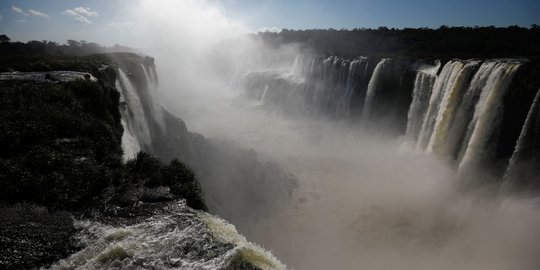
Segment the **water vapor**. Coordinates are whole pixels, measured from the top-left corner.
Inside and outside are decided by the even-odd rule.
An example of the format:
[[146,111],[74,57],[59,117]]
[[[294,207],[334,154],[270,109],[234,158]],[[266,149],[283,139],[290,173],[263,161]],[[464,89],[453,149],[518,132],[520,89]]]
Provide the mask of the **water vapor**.
[[[226,16],[222,9],[213,2],[204,0],[166,1],[138,1],[132,11],[142,24],[140,46],[155,58],[159,76],[161,101],[171,112],[185,120],[188,128],[205,136],[234,142],[242,147],[254,149],[261,160],[275,162],[300,181],[289,202],[257,219],[234,219],[248,239],[270,250],[287,265],[296,269],[538,269],[540,263],[537,254],[540,249],[540,202],[535,198],[501,194],[491,186],[474,187],[463,185],[464,180],[447,161],[430,154],[416,152],[404,143],[406,138],[391,138],[350,127],[347,123],[317,119],[291,118],[267,110],[259,101],[247,100],[231,87],[239,74],[251,69],[283,70],[290,67],[300,48],[295,45],[272,48],[250,37],[242,24]],[[254,216],[249,204],[226,210],[233,216]],[[229,188],[212,190],[234,200],[241,189]]]

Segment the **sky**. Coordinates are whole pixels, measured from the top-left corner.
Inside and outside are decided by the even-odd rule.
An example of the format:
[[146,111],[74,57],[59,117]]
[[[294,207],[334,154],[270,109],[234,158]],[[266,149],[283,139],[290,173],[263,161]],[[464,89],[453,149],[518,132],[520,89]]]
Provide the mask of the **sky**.
[[[274,30],[285,28],[292,29],[335,28],[333,29],[374,28],[381,26],[400,28],[409,27],[425,27],[436,28],[442,25],[457,26],[503,26],[516,25],[528,27],[532,24],[540,24],[540,0],[449,0],[445,1],[409,0],[254,0],[197,0],[217,8],[228,18],[243,25],[247,31]],[[134,46],[137,27],[140,22],[131,10],[141,0],[0,0],[0,34],[6,34],[13,40],[21,41],[36,40],[50,40],[62,43],[69,39],[93,41],[109,46],[117,43],[130,46]]]

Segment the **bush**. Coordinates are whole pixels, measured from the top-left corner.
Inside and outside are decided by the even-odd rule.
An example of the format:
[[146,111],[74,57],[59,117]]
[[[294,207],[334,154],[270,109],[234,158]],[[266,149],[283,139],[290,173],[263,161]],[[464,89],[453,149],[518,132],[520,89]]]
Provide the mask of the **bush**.
[[135,159],[128,161],[125,167],[125,171],[123,183],[131,187],[142,185],[150,188],[154,188],[162,186],[168,187],[173,195],[177,198],[181,198],[185,199],[188,205],[194,209],[207,210],[206,205],[202,197],[202,191],[198,181],[191,169],[176,159],[172,161],[167,165],[154,156],[144,152],[139,152]]
[[173,159],[168,166],[162,168],[160,175],[163,182],[170,187],[172,193],[175,195],[186,199],[188,205],[194,209],[207,210],[206,204],[203,199],[201,187],[192,170],[176,159]]

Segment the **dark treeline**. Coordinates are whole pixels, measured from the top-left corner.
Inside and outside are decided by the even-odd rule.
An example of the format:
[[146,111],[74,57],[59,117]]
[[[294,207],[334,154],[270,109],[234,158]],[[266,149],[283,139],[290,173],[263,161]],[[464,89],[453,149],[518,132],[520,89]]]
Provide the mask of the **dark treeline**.
[[254,35],[269,44],[276,46],[288,43],[300,43],[319,54],[326,55],[336,55],[346,57],[355,57],[361,55],[372,55],[388,57],[402,56],[420,58],[426,57],[431,58],[435,57],[442,58],[452,57],[467,58],[520,57],[540,57],[540,26],[535,24],[528,28],[513,26],[502,28],[492,26],[484,27],[454,27],[442,26],[437,29],[421,28],[408,28],[400,29],[381,27],[374,29],[356,28],[352,30],[319,29],[307,30],[295,30],[283,29],[280,33],[270,32],[261,32]]
[[97,43],[92,42],[88,42],[84,40],[79,41],[73,40],[67,40],[66,44],[60,44],[56,42],[44,40],[42,41],[33,40],[25,43],[21,42],[11,42],[11,39],[5,35],[0,35],[0,54],[12,55],[21,54],[41,54],[64,55],[76,56],[101,53],[118,52],[135,52],[131,48],[116,44],[110,47],[103,46]]

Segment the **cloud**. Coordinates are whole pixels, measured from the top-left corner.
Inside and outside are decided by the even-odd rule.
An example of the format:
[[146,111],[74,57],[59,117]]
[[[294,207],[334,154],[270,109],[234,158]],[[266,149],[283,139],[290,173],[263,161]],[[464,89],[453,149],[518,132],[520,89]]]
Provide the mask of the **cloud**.
[[50,16],[46,14],[39,11],[38,11],[31,9],[27,11],[31,14],[31,15],[45,18],[49,18]]
[[2,15],[0,13],[0,19],[2,19]]
[[92,11],[90,8],[86,7],[75,7],[77,8],[69,9],[65,10],[63,13],[67,15],[72,17],[74,21],[81,23],[90,24],[92,24],[92,20],[91,22],[87,17],[94,17],[99,16],[97,12],[96,11]]
[[94,16],[98,16],[98,13],[94,11],[91,11],[90,8],[86,7],[78,7],[73,9],[74,11],[83,16],[91,17]]
[[20,8],[16,6],[12,5],[11,8],[12,11],[14,12],[28,16],[29,16],[29,14],[25,12]]
[[24,19],[17,19],[19,20],[14,20],[14,22],[19,23],[23,23],[28,22]]

